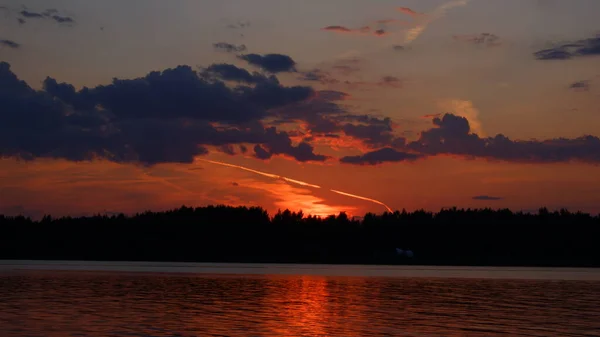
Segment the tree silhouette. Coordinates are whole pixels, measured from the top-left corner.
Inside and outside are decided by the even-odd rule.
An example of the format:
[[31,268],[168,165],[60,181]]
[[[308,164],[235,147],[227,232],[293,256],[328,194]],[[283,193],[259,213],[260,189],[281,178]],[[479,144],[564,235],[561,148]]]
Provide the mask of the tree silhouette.
[[[68,217],[56,218],[46,215],[38,222],[22,216],[10,217],[0,215],[0,259],[38,259],[160,261],[253,262],[340,263],[454,265],[475,265],[600,266],[600,217],[579,212],[573,213],[565,209],[553,211],[541,207],[536,214],[511,211],[507,209],[442,209],[438,214],[421,210],[410,212],[405,210],[378,214],[368,213],[359,221],[350,219],[345,212],[322,218],[288,210],[279,211],[272,217],[261,207],[233,207],[218,205],[196,208],[183,206],[177,209],[163,212],[145,212],[129,216],[122,214],[74,218]],[[397,252],[414,251],[413,259]]]

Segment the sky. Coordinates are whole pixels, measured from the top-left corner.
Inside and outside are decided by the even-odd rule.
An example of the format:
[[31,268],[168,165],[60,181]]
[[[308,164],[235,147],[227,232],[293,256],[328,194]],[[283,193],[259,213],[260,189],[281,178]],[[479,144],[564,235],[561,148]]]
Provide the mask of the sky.
[[343,212],[356,216],[399,209],[436,211],[446,207],[495,208],[535,211],[540,207],[599,213],[600,207],[600,25],[597,20],[600,4],[597,0],[302,0],[176,0],[83,1],[67,0],[0,0],[0,214],[39,217],[46,213],[54,216],[126,213],[215,204],[264,207],[272,214],[283,208],[321,216]]

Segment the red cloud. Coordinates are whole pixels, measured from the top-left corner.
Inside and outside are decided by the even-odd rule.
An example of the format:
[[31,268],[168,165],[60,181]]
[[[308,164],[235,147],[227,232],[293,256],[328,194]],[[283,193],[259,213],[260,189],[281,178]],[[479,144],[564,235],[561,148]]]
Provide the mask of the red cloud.
[[414,17],[424,15],[421,13],[415,12],[415,11],[407,7],[400,7],[395,10],[399,11],[401,13]]
[[325,30],[344,33],[349,33],[353,31],[353,30],[343,26],[328,26],[321,29]]

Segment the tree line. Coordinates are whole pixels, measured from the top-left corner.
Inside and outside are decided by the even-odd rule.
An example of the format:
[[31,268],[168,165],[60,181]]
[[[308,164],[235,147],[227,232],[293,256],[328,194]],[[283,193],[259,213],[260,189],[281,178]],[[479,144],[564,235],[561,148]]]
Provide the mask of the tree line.
[[360,220],[350,218],[344,213],[325,217],[305,216],[302,212],[280,211],[272,217],[261,207],[212,206],[195,208],[185,207],[163,212],[146,212],[133,215],[101,215],[74,218],[70,217],[54,218],[45,215],[39,222],[22,216],[12,217],[0,215],[0,259],[90,260],[113,261],[146,261],[304,263],[453,265],[506,266],[563,266],[600,267],[600,216],[564,210],[552,212],[543,207],[535,214],[511,211],[507,209],[444,209],[436,213],[420,210],[412,212],[400,211],[378,214],[368,213]]

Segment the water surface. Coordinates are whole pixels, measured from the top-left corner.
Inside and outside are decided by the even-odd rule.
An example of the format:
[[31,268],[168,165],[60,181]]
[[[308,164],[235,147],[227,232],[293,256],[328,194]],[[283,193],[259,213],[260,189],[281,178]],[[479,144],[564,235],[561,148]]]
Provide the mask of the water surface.
[[[26,270],[3,266],[0,273],[0,337],[29,336],[61,337],[72,336],[344,336],[598,336],[600,331],[600,282],[592,280],[540,279],[472,278],[311,275],[299,275],[303,270],[285,269],[287,275],[246,273],[240,268],[238,274],[184,273],[134,273],[122,271],[85,271],[85,265],[80,271]],[[279,269],[270,265],[271,271]]]

